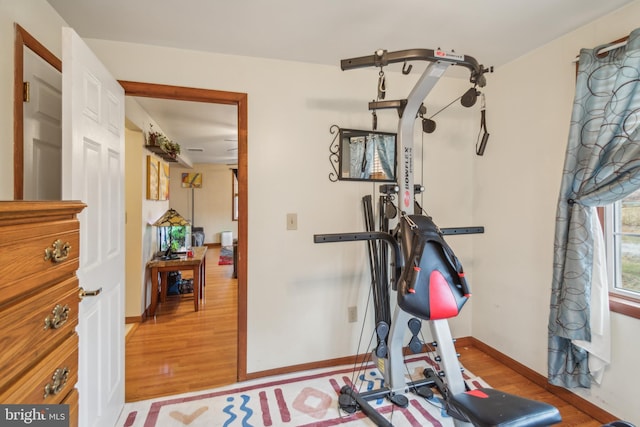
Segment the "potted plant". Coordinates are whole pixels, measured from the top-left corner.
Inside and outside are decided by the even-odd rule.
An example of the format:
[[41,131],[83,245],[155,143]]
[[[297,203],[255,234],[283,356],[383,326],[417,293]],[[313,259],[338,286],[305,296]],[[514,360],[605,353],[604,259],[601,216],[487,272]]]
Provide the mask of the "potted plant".
[[153,126],[151,123],[149,132],[147,135],[147,145],[159,148],[170,157],[175,159],[178,154],[180,154],[180,145],[177,143],[172,141],[162,133],[158,131],[153,130]]
[[161,141],[160,146],[169,156],[175,158],[179,153],[180,155],[180,145],[177,143],[172,141],[165,137],[164,140]]

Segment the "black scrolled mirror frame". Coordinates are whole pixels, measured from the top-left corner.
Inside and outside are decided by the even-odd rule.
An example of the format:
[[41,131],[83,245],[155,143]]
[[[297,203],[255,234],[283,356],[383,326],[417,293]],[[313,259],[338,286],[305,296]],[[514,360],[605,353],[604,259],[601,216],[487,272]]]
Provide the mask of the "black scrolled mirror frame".
[[[395,182],[397,159],[397,133],[351,129],[340,129],[338,139],[338,180],[351,181]],[[352,163],[352,144],[362,144],[361,156]],[[379,150],[389,146],[390,158],[380,158],[385,156]],[[351,164],[354,163],[359,169],[360,176],[353,176]],[[379,161],[373,162],[377,155]],[[371,150],[367,157],[367,150]],[[386,162],[386,167],[382,164]]]

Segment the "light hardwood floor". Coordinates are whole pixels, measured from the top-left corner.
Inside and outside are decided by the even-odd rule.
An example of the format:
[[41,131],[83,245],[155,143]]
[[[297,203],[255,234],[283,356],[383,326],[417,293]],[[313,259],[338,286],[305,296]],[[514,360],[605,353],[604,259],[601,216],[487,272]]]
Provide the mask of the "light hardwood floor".
[[218,266],[220,247],[211,247],[207,252],[206,288],[203,301],[198,312],[193,310],[193,294],[167,297],[167,302],[158,305],[156,316],[137,325],[127,337],[125,357],[125,400],[129,402],[225,385],[235,383],[237,378],[237,280],[232,278],[233,266]]
[[[164,304],[159,305],[156,317],[136,326],[127,338],[126,351],[126,401],[131,402],[163,396],[218,387],[236,382],[237,362],[237,281],[232,278],[232,266],[218,266],[219,247],[209,248],[207,256],[207,283],[204,303],[198,313],[194,312],[192,296],[172,297]],[[518,373],[473,345],[458,347],[462,363],[468,370],[481,377],[491,386],[504,391],[547,402],[559,408],[563,418],[562,426],[577,426],[596,427],[602,424]]]

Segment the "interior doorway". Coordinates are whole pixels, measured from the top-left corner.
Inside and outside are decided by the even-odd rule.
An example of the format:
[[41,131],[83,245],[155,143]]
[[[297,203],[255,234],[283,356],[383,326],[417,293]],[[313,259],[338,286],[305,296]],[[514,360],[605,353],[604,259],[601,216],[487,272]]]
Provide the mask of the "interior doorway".
[[[125,95],[236,105],[238,117],[238,234],[237,279],[238,293],[237,322],[238,326],[237,377],[238,381],[247,380],[247,365],[246,361],[247,345],[247,262],[248,232],[247,153],[248,148],[247,141],[247,94],[203,89],[125,81],[119,81],[125,90]],[[42,44],[16,23],[15,28],[14,75],[14,200],[24,200],[24,100],[23,81],[25,48],[29,49],[60,73],[62,69],[62,62]]]
[[248,121],[247,94],[243,93],[221,91],[195,88],[127,81],[119,81],[125,91],[125,96],[145,97],[176,100],[215,103],[233,105],[237,107],[238,121],[238,139],[237,143],[238,155],[237,177],[238,181],[238,225],[237,268],[238,300],[238,356],[237,365],[238,369],[237,378],[239,382],[245,380],[247,372],[246,359],[247,345],[246,341],[247,331],[247,255],[248,220],[247,173],[247,151]]

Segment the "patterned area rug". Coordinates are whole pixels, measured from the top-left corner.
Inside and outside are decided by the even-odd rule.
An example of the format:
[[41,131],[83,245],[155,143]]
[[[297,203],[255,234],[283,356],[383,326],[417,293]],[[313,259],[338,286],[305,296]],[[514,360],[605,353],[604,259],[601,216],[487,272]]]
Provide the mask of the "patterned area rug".
[[220,255],[218,265],[233,265],[233,247],[231,246],[222,246],[220,250]]
[[[325,427],[339,425],[350,427],[375,425],[361,411],[349,415],[338,408],[339,391],[343,385],[356,383],[361,390],[378,389],[383,382],[378,371],[371,366],[366,367],[358,378],[353,378],[354,367],[350,365],[267,378],[232,385],[227,387],[126,404],[116,427],[130,427],[218,426],[227,427],[272,426]],[[409,406],[403,409],[395,406],[383,399],[370,403],[395,426],[453,426],[453,421],[442,409],[442,403],[437,395],[427,400],[409,392]],[[411,374],[413,381],[422,378],[422,372],[427,364],[434,365],[433,361],[425,355],[407,358],[407,375]],[[463,375],[470,388],[489,387],[483,380],[467,372]]]

